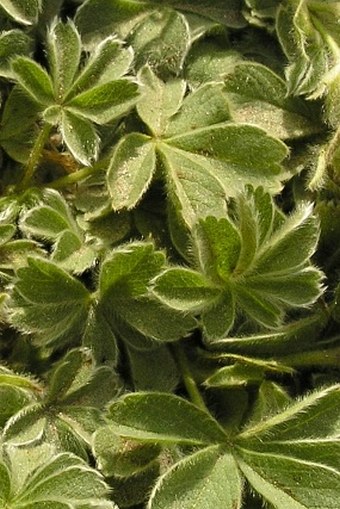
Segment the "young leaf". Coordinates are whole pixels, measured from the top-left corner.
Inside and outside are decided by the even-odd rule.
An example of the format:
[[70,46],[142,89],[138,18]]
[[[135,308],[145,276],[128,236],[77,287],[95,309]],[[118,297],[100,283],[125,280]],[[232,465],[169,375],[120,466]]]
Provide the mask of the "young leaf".
[[115,432],[120,436],[145,442],[189,444],[194,445],[224,443],[229,439],[217,422],[208,414],[187,401],[175,395],[163,393],[136,393],[125,396],[110,406],[109,413],[110,422]]
[[159,478],[151,494],[148,505],[148,509],[191,509],[194,502],[197,509],[237,509],[241,508],[242,482],[235,460],[231,455],[226,453],[217,446],[210,446],[186,457],[175,465]]
[[29,257],[27,261],[29,266],[19,269],[9,305],[11,323],[21,330],[34,335],[36,342],[44,344],[71,342],[77,337],[84,327],[83,323],[87,313],[90,295],[87,289],[77,280],[51,262],[42,259]]
[[51,79],[47,72],[36,62],[26,57],[18,56],[12,62],[12,69],[16,79],[21,87],[36,101],[41,105],[46,106],[52,105],[54,102],[54,93]]
[[149,186],[155,170],[156,164],[156,156],[154,146],[149,137],[136,133],[131,133],[121,140],[117,145],[113,156],[111,160],[107,175],[108,188],[112,199],[112,206],[114,210],[127,209],[134,208],[146,191]]

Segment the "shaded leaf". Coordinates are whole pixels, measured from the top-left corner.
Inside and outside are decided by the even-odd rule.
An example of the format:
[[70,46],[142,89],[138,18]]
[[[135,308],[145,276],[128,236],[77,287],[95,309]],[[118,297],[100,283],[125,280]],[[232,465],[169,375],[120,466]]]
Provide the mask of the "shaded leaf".
[[0,67],[0,76],[8,78],[13,78],[11,67],[11,58],[20,55],[27,55],[31,49],[32,43],[29,37],[22,31],[17,29],[13,29],[8,31],[2,32],[0,36],[0,58],[1,62]]
[[30,0],[29,2],[21,0],[1,0],[0,5],[14,20],[25,25],[30,25],[37,22],[38,15],[41,9],[42,4],[41,0]]

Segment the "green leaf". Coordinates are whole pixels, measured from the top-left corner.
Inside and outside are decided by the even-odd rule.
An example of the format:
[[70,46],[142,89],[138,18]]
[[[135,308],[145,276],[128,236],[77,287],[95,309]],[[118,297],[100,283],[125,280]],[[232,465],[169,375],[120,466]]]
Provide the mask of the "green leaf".
[[153,13],[151,13],[135,26],[128,40],[134,50],[137,69],[147,63],[159,74],[165,77],[178,74],[182,68],[185,57],[190,45],[190,36],[189,27],[184,16],[172,10],[163,9],[159,9]]
[[79,34],[74,25],[69,19],[67,23],[63,23],[56,19],[47,33],[47,52],[50,71],[54,86],[55,96],[58,103],[62,101],[65,95],[69,89],[73,81],[79,65],[81,53],[81,43]]
[[70,99],[82,92],[95,86],[111,82],[120,78],[129,70],[133,59],[133,52],[130,47],[126,48],[122,47],[122,43],[113,36],[109,36],[98,44],[92,52],[84,68],[74,82],[72,86],[68,91],[66,100]]
[[327,92],[328,86],[337,73],[340,50],[340,39],[338,33],[337,18],[339,14],[339,7],[337,2],[316,2],[316,4],[309,2],[293,3],[295,2],[287,2],[279,7],[277,21],[277,31],[280,42],[289,60],[290,64],[286,71],[289,91],[297,95],[308,94],[314,98],[319,97]]
[[112,199],[112,206],[114,210],[127,209],[134,208],[146,191],[149,186],[155,170],[156,162],[156,156],[154,146],[148,137],[144,135],[136,133],[130,133],[118,143],[111,159],[107,175],[108,188]]
[[201,317],[202,325],[205,337],[211,341],[219,340],[228,336],[228,334],[234,323],[236,315],[235,299],[233,293],[227,289],[222,292],[218,301],[214,306],[210,307],[202,313]]
[[[94,503],[98,508],[107,509],[117,509],[114,503],[107,499],[108,487],[98,473],[79,458],[74,455],[63,453],[49,458],[42,463],[35,469],[31,471],[28,470],[27,480],[25,484],[20,486],[15,486],[13,505],[9,499],[5,500],[5,503],[10,503],[14,509],[24,506],[33,509],[41,509],[48,506],[54,509],[65,509],[71,506],[80,509],[90,507]],[[14,462],[10,465],[13,472],[18,466]]]
[[147,349],[139,349],[135,348],[131,345],[126,345],[129,362],[131,372],[131,376],[135,391],[153,391],[172,392],[178,385],[180,376],[178,368],[174,358],[166,344],[159,344]]
[[11,488],[10,473],[7,468],[5,464],[1,463],[0,464],[0,501],[5,505],[5,501],[9,498]]
[[115,432],[120,436],[145,442],[189,444],[193,445],[223,443],[228,439],[223,430],[211,416],[187,401],[175,395],[163,393],[136,393],[124,396],[119,400],[111,405],[109,411],[109,418]]
[[133,27],[150,9],[150,5],[148,4],[137,2],[132,3],[125,0],[88,0],[78,7],[75,19],[76,24],[82,36],[83,41],[88,45],[93,47],[101,42],[104,37],[111,36],[114,32],[123,38],[127,37],[130,33]]
[[183,509],[190,509],[194,507],[198,509],[230,509],[239,508],[241,504],[242,483],[235,460],[230,454],[225,453],[217,446],[206,448],[186,457],[175,465],[159,478],[151,494],[148,505],[148,509],[175,509],[179,507]]
[[228,102],[226,96],[223,92],[224,87],[222,83],[208,83],[203,85],[185,98],[179,111],[172,116],[169,120],[168,128],[164,134],[166,138],[186,133],[197,132],[197,130],[230,120],[231,116]]
[[203,217],[213,214],[218,217],[225,216],[226,204],[225,194],[222,183],[214,171],[215,167],[203,158],[198,157],[188,152],[178,150],[164,143],[158,146],[157,151],[160,156],[168,186],[168,193],[169,197],[189,228],[193,226],[199,217]]
[[26,55],[30,52],[32,44],[30,38],[22,31],[18,29],[14,29],[7,31],[3,32],[0,36],[0,58],[1,62],[0,67],[0,76],[7,78],[13,78],[10,60],[14,57],[20,55]]
[[18,86],[15,86],[9,95],[4,106],[1,123],[0,136],[0,143],[2,147],[13,159],[22,163],[26,163],[31,152],[34,141],[37,135],[37,130],[36,121],[41,108],[35,100]]
[[54,104],[54,93],[51,79],[46,70],[34,61],[26,57],[18,56],[12,62],[12,69],[16,80],[23,89],[36,101],[45,107]]
[[234,50],[221,48],[220,45],[212,40],[203,40],[194,46],[190,52],[186,60],[185,75],[189,83],[192,87],[197,88],[207,82],[222,82],[226,76],[233,71],[234,67],[242,60],[241,54]]
[[78,228],[72,216],[70,208],[63,197],[57,191],[50,189],[45,189],[42,194],[41,204],[30,209],[20,217],[20,228],[26,235],[41,239],[45,239],[55,241],[63,230],[70,230],[75,232],[79,232]]
[[97,159],[99,150],[99,139],[93,126],[90,122],[82,117],[75,114],[70,111],[65,109],[62,114],[60,129],[63,139],[68,148],[76,160],[78,160],[86,166],[89,166]]
[[138,78],[142,85],[143,93],[137,105],[137,111],[140,117],[147,125],[154,136],[158,137],[164,134],[167,128],[170,119],[178,110],[182,102],[186,88],[185,80],[179,79],[172,79],[165,83],[157,77],[150,67],[146,65],[139,71]]
[[152,444],[144,444],[120,438],[113,430],[112,426],[108,425],[101,428],[95,433],[93,443],[93,449],[101,471],[106,477],[117,475],[124,477],[130,476],[144,470],[159,454],[160,450],[159,446]]
[[260,64],[250,63],[238,63],[225,79],[226,90],[231,103],[232,117],[234,121],[249,123],[263,128],[271,135],[281,139],[289,139],[308,136],[321,130],[321,126],[317,121],[317,113],[299,98],[295,97],[287,97],[287,88],[285,82],[277,75],[268,68]]
[[[192,12],[209,18],[233,28],[242,28],[245,24],[245,20],[242,13],[242,4],[237,0],[230,0],[226,6],[224,0],[197,0],[193,3],[192,0],[165,0],[164,3],[177,9],[183,10],[185,12]],[[157,0],[150,0],[154,3],[157,4]]]
[[98,365],[105,364],[115,367],[118,362],[118,349],[117,340],[113,330],[102,308],[98,304],[98,306],[90,308],[82,339],[83,345],[91,349],[94,359]]
[[314,393],[293,404],[284,411],[247,429],[239,435],[237,448],[240,458],[240,467],[250,483],[267,501],[282,509],[287,506],[298,509],[313,507],[320,508],[337,508],[337,496],[340,484],[339,461],[339,417],[335,409],[339,403],[340,392],[338,386],[334,386]]
[[31,0],[28,2],[24,0],[1,0],[0,5],[15,21],[21,23],[25,25],[30,25],[36,23],[42,4],[41,0]]
[[42,344],[72,342],[84,327],[83,322],[86,315],[89,302],[89,293],[83,284],[52,263],[42,259],[28,257],[28,266],[17,270],[17,279],[14,286],[11,301],[9,305],[10,309],[11,323],[23,331],[34,335],[36,341]]
[[162,267],[165,260],[164,254],[159,251],[155,251],[153,244],[149,243],[135,243],[125,245],[113,251],[111,255],[102,263],[99,281],[99,290],[102,299],[115,297],[117,301],[123,296],[136,297],[146,294],[148,290],[148,284],[151,279],[156,276]]
[[209,276],[211,280],[221,284],[221,281],[228,281],[238,262],[241,252],[241,238],[234,224],[226,218],[217,219],[216,217],[208,217],[204,220],[200,220],[196,226],[193,233],[196,249],[196,256],[201,270]]
[[263,367],[250,364],[236,363],[233,365],[224,367],[219,369],[210,377],[204,383],[209,387],[240,387],[253,384],[257,385],[262,382],[264,375],[264,371]]
[[216,299],[220,294],[220,290],[209,283],[204,276],[194,271],[182,268],[170,268],[156,277],[153,281],[153,292],[160,301],[166,305],[177,310],[187,312],[199,312],[201,309],[213,304]]
[[124,78],[95,86],[90,89],[80,93],[76,96],[65,103],[69,111],[87,118],[98,124],[105,124],[124,114],[134,106],[137,100],[139,93],[138,84],[132,81]]

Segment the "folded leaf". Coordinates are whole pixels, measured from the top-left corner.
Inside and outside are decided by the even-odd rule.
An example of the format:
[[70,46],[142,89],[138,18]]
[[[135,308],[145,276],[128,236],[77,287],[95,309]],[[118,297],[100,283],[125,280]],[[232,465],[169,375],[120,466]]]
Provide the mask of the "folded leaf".
[[109,413],[110,422],[117,435],[146,442],[190,444],[207,444],[224,443],[229,439],[217,422],[208,414],[182,398],[172,394],[162,393],[136,393],[125,396],[110,406]]
[[68,148],[76,160],[78,160],[86,166],[89,166],[97,159],[99,150],[99,139],[93,126],[89,121],[80,115],[75,114],[66,109],[62,112],[62,116],[60,128],[63,138]]

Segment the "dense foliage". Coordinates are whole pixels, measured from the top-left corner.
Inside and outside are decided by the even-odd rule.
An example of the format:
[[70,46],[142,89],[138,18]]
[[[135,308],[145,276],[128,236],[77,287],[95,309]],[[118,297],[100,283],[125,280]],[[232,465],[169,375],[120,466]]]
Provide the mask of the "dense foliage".
[[0,76],[1,110],[0,133],[0,507],[6,509],[118,509],[259,509],[264,506],[278,509],[339,509],[340,481],[340,337],[338,331],[340,319],[340,3],[327,0],[0,0]]

